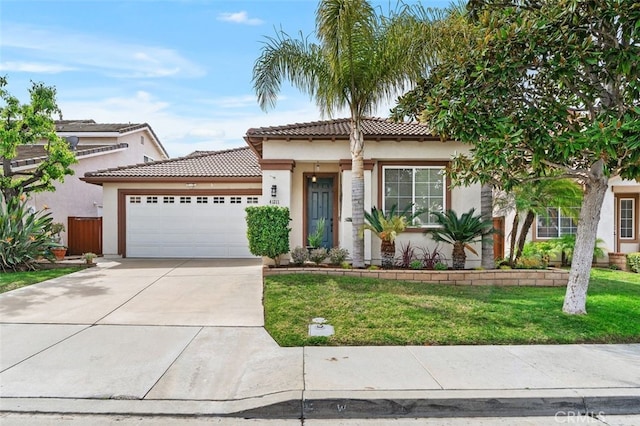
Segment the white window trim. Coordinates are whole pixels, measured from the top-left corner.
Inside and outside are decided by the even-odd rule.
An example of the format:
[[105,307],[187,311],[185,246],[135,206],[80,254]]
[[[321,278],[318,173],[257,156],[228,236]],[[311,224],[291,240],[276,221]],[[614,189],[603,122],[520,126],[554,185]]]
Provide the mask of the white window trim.
[[[617,232],[621,241],[635,241],[637,231],[636,226],[636,222],[637,218],[635,217],[636,213],[636,199],[631,197],[619,197],[618,200],[618,227]],[[622,211],[621,209],[622,205],[622,201],[632,201],[632,206],[631,210],[632,216],[631,221],[632,237],[621,237],[622,225]]]
[[[382,165],[381,187],[380,190],[382,194],[382,211],[386,212],[386,196],[385,192],[386,182],[385,175],[386,177],[386,170],[391,169],[413,169],[412,178],[412,201],[414,208],[416,204],[415,199],[415,170],[420,169],[433,169],[437,170],[441,173],[442,183],[443,207],[442,205],[443,212],[447,209],[447,188],[446,181],[445,166],[432,166],[426,165],[422,166],[418,165],[403,165],[401,164],[397,165]],[[413,225],[408,226],[411,228],[419,229],[437,228],[440,226],[436,224],[424,224],[419,226]]]

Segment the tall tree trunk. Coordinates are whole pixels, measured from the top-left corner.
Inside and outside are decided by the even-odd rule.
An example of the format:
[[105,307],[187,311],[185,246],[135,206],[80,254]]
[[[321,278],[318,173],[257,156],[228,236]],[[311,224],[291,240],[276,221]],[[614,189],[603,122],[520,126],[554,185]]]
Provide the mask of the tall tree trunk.
[[[492,221],[493,217],[493,187],[489,184],[484,184],[481,188],[481,214],[484,220]],[[482,239],[481,256],[481,266],[485,269],[495,269],[495,260],[493,246],[493,236]]]
[[514,260],[514,264],[522,255],[523,250],[526,242],[526,238],[530,230],[535,218],[535,214],[532,210],[528,210],[526,216],[519,234],[517,252]]
[[608,188],[608,178],[604,173],[604,163],[602,159],[594,163],[590,170],[589,179],[585,184],[585,192],[580,212],[575,245],[570,273],[562,311],[569,314],[586,314],[586,302],[594,249],[597,236],[597,229],[600,219],[602,204]]
[[364,268],[364,236],[359,232],[364,226],[364,142],[359,119],[352,118],[351,125],[350,142],[350,146],[352,161],[352,238],[353,242],[352,261],[354,268]]
[[512,225],[512,228],[510,236],[509,257],[509,264],[511,267],[515,266],[515,251],[519,222],[519,212],[516,210]]

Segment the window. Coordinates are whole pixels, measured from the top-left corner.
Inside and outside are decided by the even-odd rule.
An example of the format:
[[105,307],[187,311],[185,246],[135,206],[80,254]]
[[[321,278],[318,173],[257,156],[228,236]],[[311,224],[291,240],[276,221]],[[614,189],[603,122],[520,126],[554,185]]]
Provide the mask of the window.
[[619,235],[620,239],[635,239],[635,224],[636,220],[635,215],[635,198],[619,198]]
[[241,204],[241,197],[230,197],[230,204]]
[[145,198],[147,199],[146,200],[147,204],[157,204],[158,202],[158,197],[156,196],[149,196]]
[[247,204],[258,204],[258,197],[247,197]]
[[444,167],[438,166],[410,167],[398,166],[384,166],[383,171],[383,186],[384,190],[383,203],[383,209],[386,215],[395,204],[397,211],[401,211],[413,203],[412,213],[421,208],[426,211],[414,219],[414,225],[423,227],[436,225],[435,218],[430,212],[442,212],[446,205],[446,178],[444,174]]
[[163,199],[163,203],[167,204],[171,204],[175,202],[175,197],[171,196],[164,196]]
[[144,163],[146,163],[153,162],[154,160],[154,159],[148,156],[144,155],[143,158]]
[[225,197],[217,196],[213,196],[212,199],[213,204],[224,204],[225,202]]
[[130,203],[133,204],[140,204],[141,202],[141,197],[139,196],[131,196],[130,199]]
[[189,196],[180,196],[180,203],[183,204],[190,204],[191,202],[191,197]]
[[546,214],[538,215],[537,217],[536,230],[536,236],[541,239],[556,238],[566,235],[575,235],[577,228],[577,217],[579,213],[579,208],[575,207],[570,209],[574,211],[574,215],[567,215],[562,212],[560,208],[547,208]]
[[208,203],[208,197],[204,196],[197,196],[196,199],[196,203],[199,204],[204,204]]

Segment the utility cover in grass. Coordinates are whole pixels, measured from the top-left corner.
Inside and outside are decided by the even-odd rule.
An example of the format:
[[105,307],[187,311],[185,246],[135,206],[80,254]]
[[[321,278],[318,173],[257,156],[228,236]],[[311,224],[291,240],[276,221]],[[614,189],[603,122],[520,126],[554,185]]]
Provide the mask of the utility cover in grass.
[[334,334],[334,327],[326,323],[326,319],[321,317],[311,319],[314,324],[309,324],[309,336],[330,336]]

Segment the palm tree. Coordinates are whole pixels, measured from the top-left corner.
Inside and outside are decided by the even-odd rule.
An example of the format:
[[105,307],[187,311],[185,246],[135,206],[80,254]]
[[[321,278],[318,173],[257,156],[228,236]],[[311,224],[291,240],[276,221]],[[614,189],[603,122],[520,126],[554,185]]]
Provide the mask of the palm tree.
[[[521,256],[529,232],[534,222],[536,215],[544,215],[549,207],[559,207],[564,215],[576,218],[577,213],[574,209],[582,204],[582,188],[572,179],[546,179],[526,182],[515,188],[508,194],[502,194],[497,197],[496,204],[503,208],[515,209],[516,213],[513,220],[510,241],[510,248],[509,263],[513,266]],[[519,231],[518,229],[521,214],[526,215]]]
[[436,218],[436,223],[441,227],[425,230],[424,234],[430,234],[433,240],[437,242],[445,242],[453,245],[452,257],[453,265],[453,269],[464,269],[466,260],[466,254],[465,249],[477,255],[477,253],[470,244],[480,241],[494,232],[493,225],[491,220],[485,220],[482,215],[474,215],[476,209],[472,208],[467,212],[458,217],[455,211],[449,209],[445,213],[439,212],[431,212]]
[[394,204],[386,216],[383,211],[378,209],[374,206],[370,213],[366,212],[364,214],[366,222],[361,231],[370,230],[381,240],[381,246],[382,268],[388,268],[393,267],[396,249],[395,242],[397,235],[404,231],[409,224],[418,216],[425,211],[419,210],[414,213],[410,212],[414,204],[409,204],[403,211],[398,214],[396,212],[396,205]]
[[316,36],[319,43],[310,43],[307,38],[293,39],[280,30],[275,37],[268,37],[253,70],[253,82],[260,107],[265,110],[274,106],[283,80],[288,80],[296,88],[312,97],[323,114],[330,114],[347,107],[350,114],[350,147],[352,163],[352,230],[353,246],[352,255],[354,267],[364,267],[364,241],[360,231],[364,223],[364,141],[361,123],[363,117],[371,114],[380,103],[399,93],[411,82],[417,80],[425,69],[429,54],[429,26],[420,24],[429,21],[425,14],[420,16],[406,7],[386,17],[379,15],[366,0],[321,0],[316,13]]

